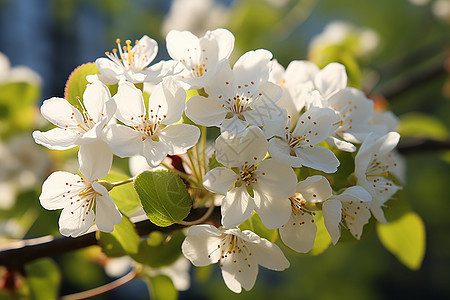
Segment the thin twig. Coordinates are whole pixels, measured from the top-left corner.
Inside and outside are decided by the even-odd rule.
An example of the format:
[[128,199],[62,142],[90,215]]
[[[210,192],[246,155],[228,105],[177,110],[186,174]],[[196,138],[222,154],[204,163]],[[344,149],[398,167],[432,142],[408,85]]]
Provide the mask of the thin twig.
[[398,147],[398,151],[403,154],[407,154],[420,152],[431,151],[450,150],[450,140],[443,141],[428,139],[415,139],[410,141],[402,142]]
[[104,294],[117,288],[122,286],[135,279],[137,276],[136,272],[133,270],[128,273],[122,277],[114,281],[99,287],[89,290],[77,293],[64,296],[61,297],[61,300],[73,300],[88,299],[92,297]]

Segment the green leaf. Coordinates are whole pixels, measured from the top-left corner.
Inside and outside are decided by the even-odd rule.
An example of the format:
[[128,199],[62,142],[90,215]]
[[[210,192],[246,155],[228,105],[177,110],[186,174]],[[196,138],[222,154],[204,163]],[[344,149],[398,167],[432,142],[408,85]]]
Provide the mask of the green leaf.
[[166,240],[159,244],[155,246],[155,241],[154,237],[150,238],[147,240],[142,240],[139,245],[138,253],[131,255],[134,260],[142,264],[150,266],[154,268],[158,268],[170,265],[174,263],[178,259],[181,254],[181,245],[185,239],[185,235],[180,231],[175,231],[172,235],[166,236]]
[[87,63],[80,66],[73,70],[68,79],[66,83],[65,90],[65,98],[73,105],[78,105],[77,97],[83,100],[83,94],[86,88],[86,86],[89,82],[86,80],[86,76],[89,75],[100,74],[95,63]]
[[315,216],[314,219],[317,226],[317,231],[315,240],[313,248],[307,253],[315,256],[320,254],[324,252],[330,245],[332,241],[330,236],[327,230],[326,229],[323,218],[322,212],[317,211]]
[[[128,184],[124,184],[113,188],[109,193],[109,194],[113,199],[115,203],[121,212],[127,215],[130,215],[136,212],[139,207],[141,206],[138,195],[131,182]],[[125,175],[112,171],[111,171],[104,180],[111,182],[111,183],[129,179],[129,176]]]
[[261,237],[265,238],[271,242],[274,243],[277,241],[278,237],[278,231],[273,229],[267,229],[262,222],[259,216],[255,211],[252,216],[240,225],[238,226],[242,231],[245,230],[249,230],[255,233]]
[[51,299],[57,299],[59,291],[59,286],[61,278],[59,270],[55,262],[48,258],[44,258],[26,265],[25,268],[30,289],[30,299],[40,299],[44,300]]
[[380,240],[386,249],[396,256],[399,261],[412,270],[418,270],[422,263],[425,252],[425,227],[423,221],[417,213],[413,212],[408,212],[398,219],[388,224],[377,224],[377,232]]
[[97,238],[99,243],[102,248],[104,253],[108,256],[113,257],[117,257],[122,256],[128,254],[135,254],[138,252],[138,248],[140,239],[139,235],[135,232],[134,224],[125,216],[123,216],[122,221],[118,224],[114,226],[114,231],[110,233],[102,232],[98,232]]
[[148,284],[151,299],[160,300],[174,300],[178,299],[178,291],[176,290],[172,281],[168,276],[163,275],[151,276],[147,274],[144,274],[144,277]]
[[166,227],[181,221],[188,216],[192,205],[190,197],[185,185],[181,179],[176,175],[168,171],[155,171],[157,172],[144,171],[135,178],[134,186],[138,194],[145,212],[151,221],[156,225],[162,227]]
[[398,131],[401,135],[403,137],[426,138],[430,138],[438,140],[446,140],[449,136],[449,132],[445,125],[439,120],[433,116],[419,113],[410,113],[400,116],[400,125]]

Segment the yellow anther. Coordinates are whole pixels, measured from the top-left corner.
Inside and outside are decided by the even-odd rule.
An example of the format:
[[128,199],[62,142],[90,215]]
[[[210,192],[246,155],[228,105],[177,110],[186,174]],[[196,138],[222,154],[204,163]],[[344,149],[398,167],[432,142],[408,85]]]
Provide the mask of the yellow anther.
[[379,174],[372,174],[366,176],[368,177],[388,177],[389,173],[389,171],[387,171],[387,172]]
[[119,45],[121,41],[118,37],[116,40],[117,45],[118,43]]

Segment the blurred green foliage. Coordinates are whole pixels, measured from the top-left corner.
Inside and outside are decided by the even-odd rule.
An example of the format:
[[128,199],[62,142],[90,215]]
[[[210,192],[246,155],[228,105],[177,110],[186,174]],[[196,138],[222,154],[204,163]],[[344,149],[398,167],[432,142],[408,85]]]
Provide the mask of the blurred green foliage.
[[[429,297],[444,298],[450,295],[448,280],[450,265],[450,226],[448,192],[449,165],[448,152],[437,151],[424,153],[411,153],[406,156],[407,173],[406,185],[397,200],[386,203],[393,209],[387,212],[391,225],[376,225],[373,221],[366,225],[361,243],[343,234],[343,242],[331,247],[326,231],[319,228],[317,239],[323,241],[315,246],[313,255],[299,255],[286,250],[291,267],[284,272],[273,272],[261,268],[256,284],[252,291],[237,295],[226,289],[217,266],[201,268],[195,271],[192,291],[179,293],[180,298],[239,299],[375,299],[407,298],[412,299]],[[371,96],[382,95],[387,88],[417,74],[423,74],[430,68],[444,61],[449,43],[449,24],[432,16],[430,5],[421,7],[413,6],[409,1],[303,0],[289,0],[286,5],[276,6],[266,1],[243,0],[231,2],[228,26],[237,39],[233,59],[252,49],[265,48],[271,51],[276,59],[286,67],[291,60],[310,58],[322,67],[332,61],[342,62],[347,67],[350,85],[362,88]],[[111,48],[116,37],[137,38],[146,34],[158,40],[163,49],[164,38],[159,28],[164,17],[161,2],[153,1],[142,10],[140,1],[101,0],[97,1],[51,0],[52,15],[61,34],[69,36],[74,34],[72,25],[81,5],[90,5],[104,14],[108,29],[107,36],[101,37]],[[450,99],[444,93],[444,84],[449,75],[443,73],[426,79],[404,92],[387,99],[387,105],[401,120],[399,130],[403,140],[416,137],[449,140],[450,117]],[[80,291],[98,286],[108,281],[98,260],[99,248],[93,255],[88,249],[57,257],[58,266],[50,259],[41,260],[27,266],[29,281],[24,280],[18,296],[32,295],[37,299],[54,299],[61,276],[63,293]],[[29,133],[38,126],[37,112],[40,95],[39,87],[21,82],[0,84],[0,137],[4,143],[22,131]],[[1,220],[17,220],[25,237],[33,237],[58,233],[57,226],[58,212],[44,211],[39,204],[40,182],[32,189],[19,192],[13,209],[0,211]],[[343,20],[360,27],[372,29],[379,34],[380,45],[369,57],[361,58],[355,39],[352,35],[341,43],[327,46],[313,52],[308,48],[313,36],[321,32],[325,25],[334,20]],[[157,267],[167,264],[180,255],[179,246],[183,238],[180,232],[169,239],[155,238],[141,241],[139,247],[150,248],[155,257],[136,257],[138,261]],[[118,250],[112,256],[125,252],[134,253],[137,243],[136,236],[132,236],[133,243],[128,244],[130,222],[125,219],[114,232],[100,239],[105,249]],[[154,299],[175,299],[178,294],[169,278],[164,276],[148,276],[150,292]],[[125,201],[117,204],[124,213],[131,213],[137,206],[138,198],[130,184],[112,190],[111,197]],[[277,239],[277,232],[264,230],[258,216],[255,215],[240,227],[251,229],[271,240]],[[74,151],[59,153],[49,151],[53,162],[46,174],[60,168],[76,155]],[[408,240],[412,254],[408,255],[397,245],[412,232],[417,234]],[[83,94],[83,85],[71,87],[68,92],[70,101]],[[353,169],[352,155],[344,152],[340,158],[346,169]],[[423,253],[423,244],[413,238],[425,239],[423,225],[418,216],[422,217],[426,227],[426,253]],[[124,180],[127,176],[114,173],[107,178],[113,181]],[[396,254],[398,258],[415,271],[411,271],[386,250],[383,245]],[[336,186],[344,186],[348,177],[337,178]],[[121,161],[121,172],[128,173],[126,161]],[[81,72],[75,75],[82,79],[85,74]],[[1,291],[0,296],[7,297],[8,293]],[[425,256],[421,267],[421,255]],[[382,237],[380,242],[375,231]],[[312,174],[299,174],[304,177]]]

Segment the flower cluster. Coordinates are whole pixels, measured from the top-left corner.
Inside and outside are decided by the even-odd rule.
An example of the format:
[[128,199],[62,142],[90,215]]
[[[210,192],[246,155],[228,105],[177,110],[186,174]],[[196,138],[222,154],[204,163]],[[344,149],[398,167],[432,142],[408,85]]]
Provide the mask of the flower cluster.
[[[323,222],[334,245],[339,241],[342,229],[347,229],[356,240],[361,238],[364,226],[373,215],[379,222],[387,223],[383,211],[386,202],[400,189],[395,180],[402,179],[402,162],[394,150],[400,138],[394,127],[374,110],[373,102],[358,89],[347,86],[347,77],[344,65],[332,63],[321,69],[311,62],[295,60],[285,69],[274,59],[271,52],[261,49],[245,53],[231,66],[229,59],[234,47],[234,35],[226,29],[216,29],[199,38],[188,31],[170,31],[165,41],[171,60],[151,64],[157,52],[157,42],[146,36],[137,42],[126,41],[124,47],[117,39],[118,49],[106,53],[107,57],[97,59],[96,64],[100,74],[87,76],[89,83],[78,106],[72,106],[66,99],[54,98],[44,101],[41,110],[43,116],[58,127],[46,132],[33,132],[35,141],[51,149],[61,150],[79,146],[80,176],[64,172],[55,172],[44,182],[40,202],[45,209],[63,209],[60,219],[60,230],[63,235],[75,237],[87,231],[94,222],[101,231],[110,232],[121,219],[121,214],[108,193],[111,186],[100,180],[108,174],[114,154],[120,157],[144,156],[149,167],[158,167],[167,156],[177,157],[189,167],[175,168],[178,174],[183,173],[188,188],[202,189],[201,193],[190,192],[195,204],[211,197],[221,208],[221,228],[210,225],[193,225],[182,246],[183,254],[197,267],[219,262],[226,285],[233,291],[250,290],[255,282],[259,265],[279,272],[290,266],[279,246],[250,231],[238,228],[256,213],[267,229],[278,229],[281,240],[286,246],[300,253],[310,252],[315,242],[318,222]],[[339,155],[348,155],[353,160],[346,184],[335,184],[333,174],[342,168]],[[220,133],[214,142],[214,154],[206,165],[204,140],[207,127],[218,127]],[[191,158],[191,151],[204,151],[197,167]],[[117,93],[111,97],[108,85],[118,84]],[[146,96],[147,87],[151,87],[151,94]]]

